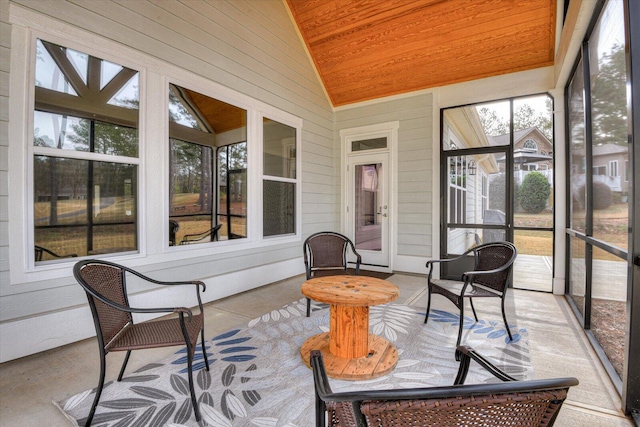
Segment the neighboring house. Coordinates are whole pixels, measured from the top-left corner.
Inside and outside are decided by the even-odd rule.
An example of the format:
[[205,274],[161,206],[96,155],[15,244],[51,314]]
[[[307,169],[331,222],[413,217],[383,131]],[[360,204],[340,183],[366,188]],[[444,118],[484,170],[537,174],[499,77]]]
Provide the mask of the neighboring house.
[[593,155],[593,168],[594,182],[602,182],[608,185],[613,192],[623,193],[627,193],[629,189],[629,161],[628,156],[629,150],[626,145],[608,144],[594,145],[592,149]]

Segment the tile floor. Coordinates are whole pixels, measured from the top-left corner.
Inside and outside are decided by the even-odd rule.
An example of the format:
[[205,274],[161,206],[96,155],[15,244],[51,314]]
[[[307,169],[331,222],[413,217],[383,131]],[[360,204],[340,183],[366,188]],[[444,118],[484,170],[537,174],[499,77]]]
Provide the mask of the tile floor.
[[[555,426],[634,426],[633,422],[621,413],[619,397],[581,329],[580,329],[563,297],[517,289],[507,295],[507,316],[510,321],[517,320],[518,326],[528,328],[533,365],[536,377],[576,376],[580,381],[580,385],[571,389]],[[67,426],[72,425],[52,403],[97,385],[99,361],[95,338],[84,341],[13,361],[0,364],[0,426]],[[304,277],[299,276],[207,304],[205,332],[208,337],[243,324],[260,314],[279,307],[302,296],[299,289]],[[400,287],[401,293],[397,302],[426,308],[425,278],[421,276],[397,274],[388,279]],[[160,359],[174,353],[175,348],[132,352],[127,371],[132,371],[151,361]],[[476,303],[477,312],[500,320],[499,305],[490,300]],[[115,353],[107,357],[108,366],[107,381],[116,378],[123,355]],[[436,295],[432,307],[451,310],[453,306],[442,297]]]

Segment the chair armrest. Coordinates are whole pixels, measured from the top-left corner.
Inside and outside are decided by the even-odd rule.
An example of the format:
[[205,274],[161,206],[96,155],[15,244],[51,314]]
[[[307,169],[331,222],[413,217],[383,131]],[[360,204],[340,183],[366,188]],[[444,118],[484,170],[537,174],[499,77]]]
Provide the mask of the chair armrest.
[[463,385],[467,375],[471,360],[475,361],[492,374],[503,381],[517,381],[517,379],[509,375],[494,365],[487,359],[478,353],[471,347],[463,345],[459,345],[456,350],[456,354],[461,356],[459,368],[457,376],[454,382],[455,385]]
[[115,302],[105,297],[101,294],[90,288],[85,288],[86,292],[103,303],[109,306],[125,312],[142,314],[161,313],[181,313],[181,317],[185,312],[187,315],[190,322],[193,316],[193,315],[191,310],[185,307],[171,307],[149,308],[143,308],[129,307]]

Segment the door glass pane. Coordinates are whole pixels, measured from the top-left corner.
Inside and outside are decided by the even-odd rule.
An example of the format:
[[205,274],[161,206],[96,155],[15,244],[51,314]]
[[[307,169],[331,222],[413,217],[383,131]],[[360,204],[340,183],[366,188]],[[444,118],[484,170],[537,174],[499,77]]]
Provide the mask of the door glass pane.
[[591,330],[603,349],[618,375],[622,377],[624,357],[627,287],[627,262],[601,249],[594,247],[593,252]]
[[586,284],[585,250],[586,243],[582,240],[572,236],[569,237],[570,247],[570,272],[569,295],[582,315],[584,315],[584,304]]
[[355,170],[355,181],[354,185],[355,193],[355,245],[357,249],[376,251],[382,251],[382,228],[381,223],[383,216],[387,215],[387,206],[382,206],[381,189],[378,183],[381,181],[383,172],[381,163],[374,163],[372,164],[356,165]]
[[627,173],[629,154],[627,115],[627,71],[625,56],[625,35],[622,2],[608,2],[589,42],[590,53],[592,125],[593,191],[594,225],[593,236],[626,250],[628,241],[628,203],[629,177]]
[[514,100],[514,143],[513,150],[514,164],[515,226],[553,228],[553,150],[552,100],[549,96],[543,95]]
[[523,230],[514,230],[514,239],[518,254],[514,264],[513,275],[513,287],[517,288],[547,292],[552,292],[553,276],[553,231]]

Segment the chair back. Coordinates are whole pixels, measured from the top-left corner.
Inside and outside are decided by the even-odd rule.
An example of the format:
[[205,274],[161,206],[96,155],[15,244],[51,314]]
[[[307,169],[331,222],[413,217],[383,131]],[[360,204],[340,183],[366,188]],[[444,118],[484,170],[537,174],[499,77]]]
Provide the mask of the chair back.
[[461,426],[481,426],[485,427],[510,425],[521,427],[537,427],[553,425],[558,412],[567,395],[568,387],[561,389],[489,394],[470,396],[409,400],[366,401],[361,403],[360,410],[366,420],[368,426],[384,427],[419,426],[456,427]]
[[102,302],[107,300],[125,307],[130,307],[126,292],[126,268],[109,262],[96,260],[85,260],[77,263],[74,267],[74,275],[76,279],[86,292],[89,304],[92,312],[97,335],[101,346],[106,347],[112,339],[129,324],[134,323],[130,312],[120,310]]
[[506,288],[508,281],[517,253],[515,246],[509,242],[491,242],[474,248],[475,260],[475,271],[499,270],[498,272],[490,274],[476,276],[474,282],[503,293]]
[[303,247],[305,265],[307,272],[307,279],[317,276],[335,274],[339,274],[347,270],[347,253],[349,245],[358,258],[357,269],[359,269],[359,256],[355,250],[355,247],[349,238],[341,234],[333,232],[319,232],[308,237],[305,241]]
[[[553,425],[570,387],[579,384],[576,378],[559,378],[523,381],[509,380],[505,382],[402,389],[333,392],[326,373],[321,352],[313,349],[310,361],[313,372],[316,406],[316,427],[330,426],[341,427],[386,427],[419,426],[423,427],[492,426],[544,427]],[[468,360],[459,366],[458,378],[464,379],[469,365]],[[504,373],[487,362],[487,369]]]

